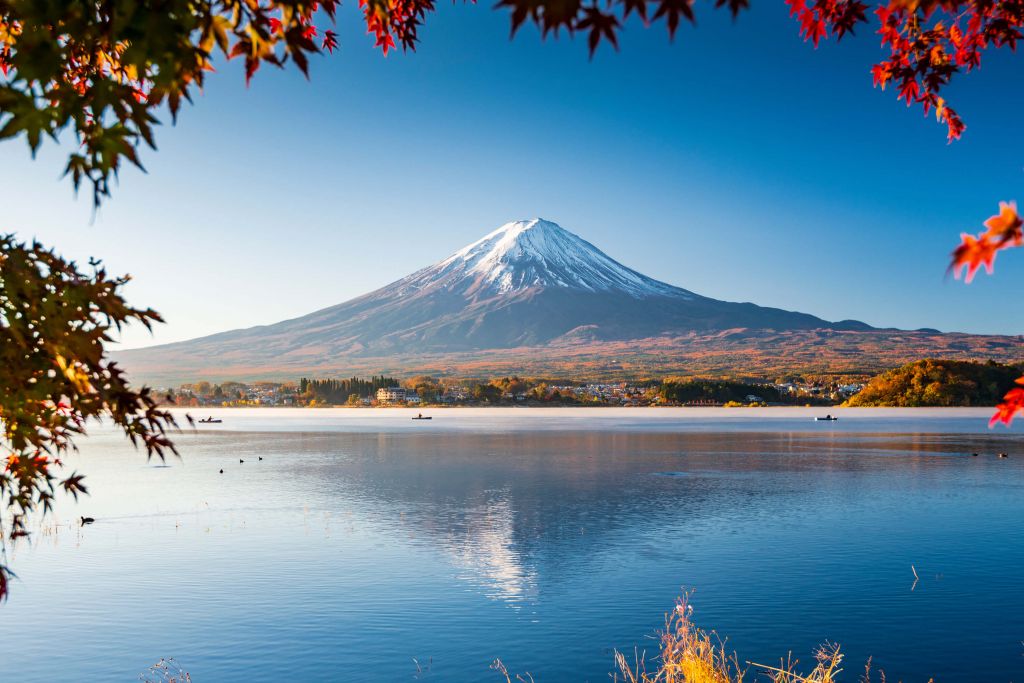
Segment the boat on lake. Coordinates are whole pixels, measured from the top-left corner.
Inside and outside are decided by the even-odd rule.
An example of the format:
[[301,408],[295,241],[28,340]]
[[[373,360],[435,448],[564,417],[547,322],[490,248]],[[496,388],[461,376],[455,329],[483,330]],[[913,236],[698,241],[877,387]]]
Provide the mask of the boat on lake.
[[221,419],[216,419],[211,416],[207,418],[198,420],[198,423],[205,424],[218,424],[224,421]]
[[433,416],[423,416],[422,414],[418,414],[418,415],[410,419],[417,420],[431,420]]
[[823,417],[815,417],[816,422],[817,421],[836,421],[840,418],[834,416],[828,415],[827,415]]

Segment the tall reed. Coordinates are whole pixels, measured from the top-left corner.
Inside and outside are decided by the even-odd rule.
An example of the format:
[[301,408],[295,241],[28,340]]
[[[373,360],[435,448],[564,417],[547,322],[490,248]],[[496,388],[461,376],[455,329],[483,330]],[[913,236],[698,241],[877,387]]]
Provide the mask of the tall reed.
[[[675,609],[666,616],[665,628],[659,633],[659,653],[649,664],[643,653],[634,652],[632,659],[617,650],[614,655],[615,670],[610,676],[615,683],[742,683],[748,676],[772,683],[838,683],[843,657],[840,647],[833,643],[824,643],[815,653],[815,663],[809,672],[802,673],[797,669],[799,662],[790,655],[776,666],[747,662],[743,665],[736,654],[727,652],[725,641],[712,631],[706,631],[696,626],[691,618],[693,610],[686,594],[677,601]],[[533,682],[528,674],[513,679],[499,659],[491,666],[506,678],[506,683],[517,681]],[[861,683],[871,683],[871,664],[869,660],[860,679]],[[879,672],[878,683],[886,683],[884,672]]]

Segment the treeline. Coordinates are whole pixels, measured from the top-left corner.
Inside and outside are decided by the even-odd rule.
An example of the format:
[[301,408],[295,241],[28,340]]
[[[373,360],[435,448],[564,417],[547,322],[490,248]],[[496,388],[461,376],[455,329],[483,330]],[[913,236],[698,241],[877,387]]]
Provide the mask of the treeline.
[[711,380],[693,380],[689,381],[666,381],[660,385],[659,396],[665,401],[684,404],[705,402],[710,403],[748,403],[752,401],[749,397],[756,397],[758,401],[775,403],[783,400],[779,393],[773,386],[748,384],[739,382]]
[[995,406],[1021,375],[1021,367],[1012,365],[1006,365],[990,361],[984,363],[931,359],[924,359],[886,372],[870,380],[863,390],[845,402],[849,406],[933,407]]
[[319,403],[334,404],[348,403],[352,399],[373,398],[378,389],[397,386],[401,384],[399,380],[393,377],[373,376],[367,380],[356,377],[346,379],[318,379],[300,378],[298,392],[301,398]]

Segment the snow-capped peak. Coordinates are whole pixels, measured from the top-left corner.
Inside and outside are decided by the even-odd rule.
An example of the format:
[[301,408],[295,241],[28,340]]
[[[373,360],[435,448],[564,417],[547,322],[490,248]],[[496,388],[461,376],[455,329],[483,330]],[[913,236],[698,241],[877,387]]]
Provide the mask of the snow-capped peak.
[[636,297],[663,295],[690,297],[690,292],[649,278],[618,263],[588,242],[550,221],[535,218],[510,222],[460,250],[431,269],[438,275],[450,277],[457,274],[471,278],[495,292],[504,293],[535,287],[558,287],[592,291],[621,291]]

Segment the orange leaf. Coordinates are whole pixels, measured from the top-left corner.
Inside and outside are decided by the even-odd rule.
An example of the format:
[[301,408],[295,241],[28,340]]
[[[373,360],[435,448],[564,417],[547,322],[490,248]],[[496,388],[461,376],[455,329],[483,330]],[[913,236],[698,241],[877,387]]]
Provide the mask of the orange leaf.
[[950,267],[957,279],[965,269],[966,271],[965,282],[970,283],[979,267],[984,265],[988,274],[992,273],[994,260],[998,245],[989,239],[987,233],[980,234],[977,238],[964,232],[961,236],[962,242],[952,253],[952,261]]
[[[1024,410],[1024,388],[1014,388],[1007,392],[1003,400],[996,408],[996,412],[990,420],[989,425],[991,427],[998,423],[1002,422],[1009,426],[1017,413]],[[1024,384],[1024,378],[1017,379],[1017,384]]]
[[984,224],[988,229],[985,235],[998,241],[999,246],[1020,246],[1024,240],[1024,235],[1021,228],[1024,223],[1018,214],[1015,202],[1000,202],[1000,213],[987,219]]

